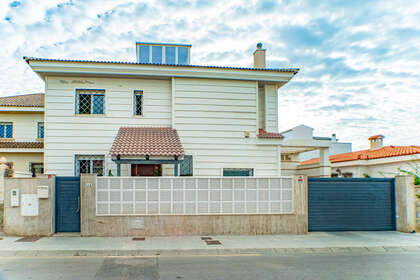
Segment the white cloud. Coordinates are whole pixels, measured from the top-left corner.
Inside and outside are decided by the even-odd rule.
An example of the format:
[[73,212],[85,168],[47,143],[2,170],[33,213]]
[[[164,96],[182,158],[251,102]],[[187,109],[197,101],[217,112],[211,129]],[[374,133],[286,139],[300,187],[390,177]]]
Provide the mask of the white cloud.
[[382,133],[387,136],[386,143],[396,145],[419,144],[420,116],[418,108],[420,73],[420,52],[417,45],[420,38],[419,22],[420,6],[414,1],[349,1],[317,2],[301,0],[297,1],[212,1],[174,0],[158,1],[88,0],[84,1],[24,0],[17,2],[0,0],[0,34],[2,50],[0,54],[0,96],[43,91],[43,82],[33,73],[22,59],[23,55],[60,58],[106,59],[135,61],[134,41],[184,42],[192,44],[192,63],[199,64],[241,66],[252,66],[252,52],[257,42],[263,42],[267,50],[267,61],[269,67],[298,67],[302,69],[292,81],[280,90],[280,130],[303,123],[313,126],[317,135],[328,135],[335,132],[342,141],[353,141],[355,149],[366,147],[368,135]]

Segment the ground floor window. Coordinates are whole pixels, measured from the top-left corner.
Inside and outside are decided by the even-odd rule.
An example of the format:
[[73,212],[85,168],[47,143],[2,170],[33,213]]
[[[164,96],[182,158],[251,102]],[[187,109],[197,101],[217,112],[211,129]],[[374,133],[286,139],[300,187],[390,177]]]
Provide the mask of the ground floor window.
[[193,176],[193,156],[191,155],[185,155],[183,160],[181,161],[180,162],[180,176]]
[[99,176],[103,176],[104,174],[105,167],[104,162],[104,156],[102,155],[76,155],[76,164],[75,168],[76,172],[76,176],[79,176],[81,174],[95,174]]
[[252,168],[223,168],[223,176],[254,176],[254,169]]
[[44,168],[43,163],[29,163],[29,171],[32,175],[32,177],[35,177],[44,173]]

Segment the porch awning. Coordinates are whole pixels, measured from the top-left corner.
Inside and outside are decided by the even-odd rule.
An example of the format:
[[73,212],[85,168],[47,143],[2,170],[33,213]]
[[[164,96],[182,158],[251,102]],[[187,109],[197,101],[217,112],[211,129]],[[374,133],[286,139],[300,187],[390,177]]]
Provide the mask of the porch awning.
[[118,134],[113,143],[110,153],[112,157],[120,156],[124,157],[149,156],[184,156],[184,151],[180,139],[176,130],[170,127],[121,127],[118,132]]

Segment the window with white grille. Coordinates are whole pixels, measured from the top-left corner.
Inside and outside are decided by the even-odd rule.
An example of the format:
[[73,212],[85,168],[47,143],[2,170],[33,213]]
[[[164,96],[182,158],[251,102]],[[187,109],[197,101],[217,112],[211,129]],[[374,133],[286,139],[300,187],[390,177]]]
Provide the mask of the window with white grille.
[[104,156],[102,155],[77,155],[76,158],[75,168],[76,172],[76,176],[79,176],[81,174],[95,174],[99,176],[103,176],[105,168],[104,163]]
[[143,114],[143,91],[141,90],[138,90],[134,91],[134,114],[138,116],[142,116]]
[[105,90],[95,90],[77,89],[76,92],[76,114],[104,114],[105,110]]

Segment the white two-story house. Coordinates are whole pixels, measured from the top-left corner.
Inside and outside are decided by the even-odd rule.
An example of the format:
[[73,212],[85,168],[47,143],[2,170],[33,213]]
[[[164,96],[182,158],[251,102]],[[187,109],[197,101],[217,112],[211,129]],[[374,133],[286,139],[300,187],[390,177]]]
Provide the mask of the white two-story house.
[[23,58],[45,83],[45,136],[44,167],[46,173],[71,176],[83,173],[96,173],[100,175],[143,176],[170,176],[175,175],[212,176],[275,176],[296,174],[299,163],[298,153],[316,149],[320,150],[319,176],[329,176],[328,148],[332,140],[324,137],[313,137],[311,128],[299,127],[285,135],[279,133],[278,99],[281,95],[280,88],[288,82],[298,73],[298,69],[269,69],[265,67],[265,51],[260,43],[254,53],[254,66],[249,68],[191,65],[191,45],[146,43],[136,43],[137,61],[133,62],[70,60],[51,59],[28,57]]

